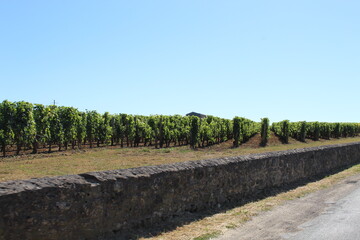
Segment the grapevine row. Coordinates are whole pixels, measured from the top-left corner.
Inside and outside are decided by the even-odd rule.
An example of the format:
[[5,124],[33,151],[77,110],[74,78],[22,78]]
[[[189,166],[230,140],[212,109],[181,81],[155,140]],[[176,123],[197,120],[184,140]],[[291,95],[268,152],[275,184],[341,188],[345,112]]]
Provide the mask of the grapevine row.
[[316,141],[320,139],[325,139],[347,137],[353,137],[357,136],[360,132],[360,124],[356,123],[338,123],[316,122],[307,122],[303,121],[299,122],[289,122],[288,120],[284,120],[284,121],[273,123],[271,127],[275,134],[281,138],[284,143],[288,143],[289,137],[291,137],[303,142],[305,142],[305,138],[311,139]]
[[[5,100],[0,105],[0,148],[5,157],[7,149],[14,149],[18,155],[22,149],[32,149],[32,153],[37,153],[39,148],[47,148],[50,153],[56,146],[59,150],[71,148],[81,148],[86,144],[91,148],[95,146],[106,145],[125,147],[152,146],[159,148],[167,147],[171,145],[185,145],[190,144],[191,148],[203,147],[223,142],[233,138],[234,132],[232,120],[211,116],[201,119],[194,116],[182,116],[178,115],[170,116],[157,115],[153,116],[144,116],[138,115],[99,113],[95,111],[82,112],[72,107],[62,107],[53,105],[47,106],[25,102],[12,102]],[[240,134],[240,142],[244,142],[258,130],[258,123],[253,127],[255,123],[250,120],[242,119],[241,132],[237,129],[235,134]]]
[[5,157],[7,150],[15,150],[17,155],[22,150],[32,149],[32,153],[37,153],[40,148],[47,148],[50,153],[55,146],[59,150],[71,148],[81,148],[87,145],[91,148],[107,145],[125,147],[152,146],[159,148],[172,146],[189,145],[193,148],[209,146],[233,139],[233,146],[237,147],[248,140],[256,134],[260,133],[262,146],[266,146],[270,133],[270,129],[286,143],[290,136],[304,142],[307,137],[316,140],[320,138],[324,139],[357,136],[360,132],[360,126],[356,123],[294,122],[285,121],[274,123],[269,127],[269,118],[263,118],[260,123],[241,117],[236,117],[232,120],[211,116],[201,118],[194,116],[183,116],[179,115],[167,116],[161,115],[145,116],[139,115],[99,113],[95,111],[82,112],[72,107],[62,107],[53,105],[47,106],[25,102],[12,102],[5,100],[0,105],[0,149]]

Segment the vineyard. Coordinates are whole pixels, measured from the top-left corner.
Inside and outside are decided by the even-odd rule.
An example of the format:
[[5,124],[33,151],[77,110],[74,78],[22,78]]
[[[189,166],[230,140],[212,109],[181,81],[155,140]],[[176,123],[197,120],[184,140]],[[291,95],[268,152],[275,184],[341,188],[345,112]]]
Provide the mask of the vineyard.
[[233,140],[233,147],[238,147],[257,133],[261,135],[261,145],[265,147],[272,130],[284,143],[288,143],[290,137],[304,142],[307,138],[314,140],[357,136],[360,131],[360,125],[356,123],[295,122],[285,121],[274,123],[270,126],[269,118],[263,118],[260,123],[241,117],[235,117],[231,120],[212,116],[201,118],[194,116],[183,116],[179,115],[167,116],[162,115],[144,116],[139,115],[99,113],[95,111],[82,112],[72,107],[64,107],[52,105],[46,106],[39,104],[34,104],[22,101],[18,102],[12,102],[5,100],[0,105],[0,144],[3,157],[12,152],[19,155],[22,151],[36,153],[41,149],[45,149],[49,152],[54,151],[55,147],[59,151],[63,149],[74,148],[109,146],[128,147],[151,146],[158,148],[174,146],[188,145],[193,149],[221,143],[229,140]]

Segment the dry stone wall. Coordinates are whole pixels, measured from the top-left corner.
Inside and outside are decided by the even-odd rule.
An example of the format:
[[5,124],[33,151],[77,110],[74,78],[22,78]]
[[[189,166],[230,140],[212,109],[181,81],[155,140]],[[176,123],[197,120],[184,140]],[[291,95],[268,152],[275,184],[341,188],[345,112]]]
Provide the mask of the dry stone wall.
[[257,192],[302,180],[357,163],[360,159],[360,143],[336,145],[234,157],[196,161],[128,169],[89,173],[56,177],[4,182],[0,184],[0,239],[4,240],[19,239],[45,239],[49,240],[66,239],[116,239],[129,229],[140,226],[149,226],[173,216],[189,211],[200,211],[204,209],[248,197]]

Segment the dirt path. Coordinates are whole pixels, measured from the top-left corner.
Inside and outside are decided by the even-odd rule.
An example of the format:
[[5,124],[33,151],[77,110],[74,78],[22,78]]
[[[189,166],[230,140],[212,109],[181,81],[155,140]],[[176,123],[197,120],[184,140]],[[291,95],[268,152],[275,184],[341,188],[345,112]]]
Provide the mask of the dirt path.
[[[358,205],[357,197],[360,197],[360,174],[346,178],[329,188],[315,192],[299,199],[288,201],[284,204],[274,208],[273,210],[260,214],[239,228],[229,231],[220,237],[219,240],[243,240],[247,239],[251,240],[258,239],[268,240],[283,239],[331,239],[326,234],[330,234],[334,237],[334,232],[330,233],[335,227],[339,225],[339,215],[342,220],[350,219],[360,218],[360,211],[351,211],[351,209],[359,209]],[[336,231],[344,236],[350,232],[357,232],[349,229],[353,228],[349,226],[345,229],[337,229]],[[353,229],[358,229],[358,223],[355,221]],[[349,210],[344,211],[345,207]],[[352,239],[351,237],[345,239]],[[311,237],[318,236],[315,238]]]

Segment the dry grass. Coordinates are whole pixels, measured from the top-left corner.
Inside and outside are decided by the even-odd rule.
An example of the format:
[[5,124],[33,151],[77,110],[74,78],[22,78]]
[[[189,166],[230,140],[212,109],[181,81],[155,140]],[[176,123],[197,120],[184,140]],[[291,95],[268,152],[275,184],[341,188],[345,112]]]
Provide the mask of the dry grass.
[[225,212],[216,214],[194,222],[179,227],[173,231],[163,233],[157,236],[148,238],[141,238],[141,240],[182,240],[211,239],[221,234],[230,229],[238,227],[248,221],[253,217],[264,211],[270,210],[274,207],[282,204],[286,201],[302,197],[312,192],[329,187],[334,184],[347,177],[360,173],[360,164],[352,167],[341,172],[322,179],[280,194],[255,202],[249,203],[240,207],[234,208]]
[[34,178],[35,177],[53,176],[105,170],[130,168],[142,166],[163,164],[170,163],[230,156],[234,156],[273,151],[279,151],[298,148],[311,147],[332,144],[353,142],[360,141],[360,137],[328,140],[313,141],[309,140],[306,144],[293,140],[288,144],[282,144],[274,135],[270,139],[269,146],[265,147],[259,147],[260,140],[260,136],[254,136],[250,141],[233,150],[231,141],[209,147],[196,150],[192,150],[187,146],[175,147],[163,149],[158,149],[146,147],[134,148],[102,148],[82,150],[71,150],[47,154],[41,154],[17,156],[4,158],[0,158],[0,181]]

